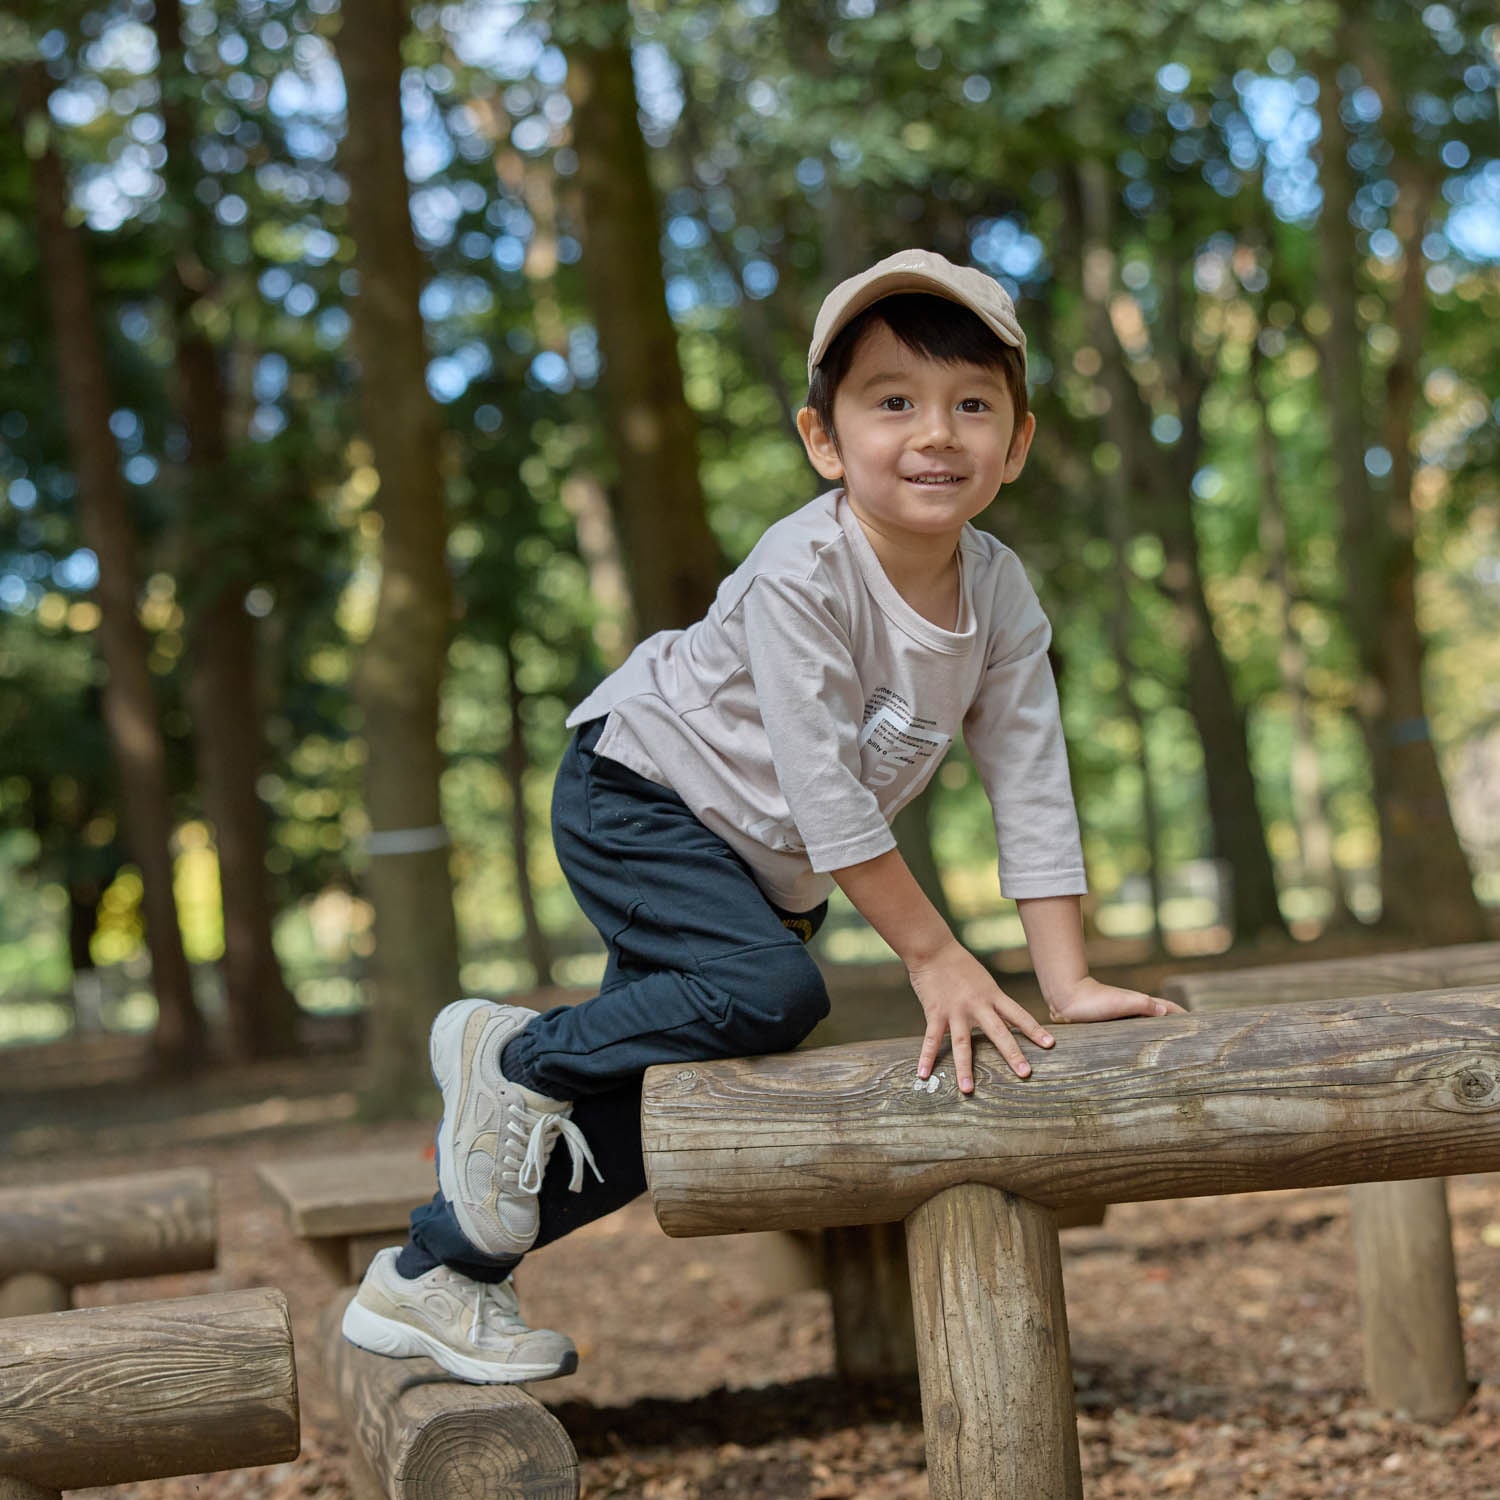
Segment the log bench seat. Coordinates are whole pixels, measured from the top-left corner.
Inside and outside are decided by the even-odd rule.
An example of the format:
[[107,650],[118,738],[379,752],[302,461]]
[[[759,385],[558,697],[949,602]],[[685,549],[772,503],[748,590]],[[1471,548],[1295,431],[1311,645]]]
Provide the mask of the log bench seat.
[[1048,1054],[1022,1043],[1038,1065],[1028,1081],[1014,1079],[988,1043],[976,1049],[976,1094],[964,1097],[950,1080],[933,1092],[912,1090],[912,1041],[852,1044],[764,1058],[653,1068],[646,1077],[642,1121],[648,1181],[658,1222],[673,1236],[905,1221],[932,1500],[1079,1500],[1082,1491],[1056,1212],[1075,1206],[1500,1170],[1500,988],[1480,987],[1349,1000],[1315,1001],[1061,1029]]
[[216,1262],[217,1234],[214,1183],[207,1169],[191,1168],[0,1190],[0,1317],[60,1311],[70,1307],[73,1286],[212,1269]]
[[57,1500],[60,1491],[290,1461],[300,1453],[300,1424],[292,1338],[285,1297],[276,1289],[249,1290],[0,1319],[0,1494],[8,1500]]

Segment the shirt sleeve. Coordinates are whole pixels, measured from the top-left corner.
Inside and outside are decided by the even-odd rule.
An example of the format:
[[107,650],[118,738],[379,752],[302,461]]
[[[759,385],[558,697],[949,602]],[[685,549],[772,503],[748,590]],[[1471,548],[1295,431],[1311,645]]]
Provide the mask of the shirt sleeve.
[[995,821],[1002,893],[1013,899],[1085,893],[1087,883],[1055,682],[1047,655],[1052,629],[1017,557],[1007,553],[996,584],[1001,593],[981,684],[964,720],[964,737],[992,805]]
[[858,740],[864,706],[846,623],[817,587],[803,580],[767,574],[754,579],[741,604],[748,663],[778,783],[813,871],[823,873],[874,858],[896,845],[874,793],[861,782]]

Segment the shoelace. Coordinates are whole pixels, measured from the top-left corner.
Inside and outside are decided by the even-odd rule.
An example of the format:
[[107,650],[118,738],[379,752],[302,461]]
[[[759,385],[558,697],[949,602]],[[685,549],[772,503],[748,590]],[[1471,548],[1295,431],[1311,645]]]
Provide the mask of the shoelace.
[[570,1190],[576,1193],[582,1191],[585,1162],[599,1182],[604,1180],[582,1131],[568,1116],[558,1113],[540,1113],[531,1129],[518,1182],[522,1190],[533,1195],[540,1192],[548,1154],[556,1137],[561,1137],[567,1144],[572,1164]]
[[507,1279],[499,1284],[476,1284],[473,1312],[467,1336],[472,1343],[478,1343],[480,1333],[489,1327],[488,1313],[495,1311],[501,1316],[494,1330],[501,1333],[509,1331],[505,1325],[521,1323],[518,1299],[511,1280]]

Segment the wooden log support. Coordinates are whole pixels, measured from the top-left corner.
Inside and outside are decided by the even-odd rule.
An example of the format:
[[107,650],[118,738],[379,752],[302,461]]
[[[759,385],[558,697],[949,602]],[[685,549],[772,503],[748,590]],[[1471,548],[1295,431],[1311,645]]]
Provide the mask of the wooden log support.
[[824,1232],[825,1282],[830,1298],[837,1370],[846,1379],[871,1381],[912,1375],[918,1368],[906,1233],[900,1223],[867,1226],[832,1228]]
[[1464,1407],[1470,1398],[1445,1179],[1358,1184],[1349,1191],[1364,1344],[1364,1373],[1368,1393],[1375,1404],[1425,1422],[1446,1423]]
[[[987,1044],[978,1050],[975,1095],[913,1088],[913,1042],[898,1040],[649,1070],[642,1109],[645,1168],[658,1220],[673,1235],[717,1234],[752,1228],[809,1229],[906,1219],[933,1500],[1022,1500],[1079,1494],[1067,1348],[1052,1211],[1081,1205],[1401,1179],[1415,1174],[1500,1170],[1500,988],[1484,987],[1156,1018],[1061,1030],[1053,1052],[1028,1047],[1037,1071],[1017,1081]],[[983,1426],[1011,1388],[1024,1394],[1007,1419],[1029,1436],[1012,1443]],[[1024,1471],[1012,1450],[1043,1443],[1050,1446]]]
[[[1429,1422],[1446,1422],[1468,1402],[1469,1390],[1445,1183],[1440,1177],[1422,1180],[1355,1185],[1350,1188],[1351,1220],[1358,1270],[1365,1379],[1368,1392],[1375,1403]],[[1427,990],[1445,986],[1500,984],[1500,943],[1478,943],[1342,959],[1175,976],[1164,981],[1163,993],[1194,1011],[1223,1010],[1272,1003]]]
[[71,1287],[53,1277],[37,1272],[21,1272],[0,1282],[0,1318],[67,1310],[71,1305]]
[[351,1292],[336,1295],[320,1321],[319,1332],[327,1370],[358,1460],[353,1467],[356,1484],[390,1500],[448,1500],[461,1494],[465,1500],[577,1500],[579,1488],[577,1453],[560,1422],[521,1386],[463,1384],[426,1358],[393,1359],[367,1353],[346,1342],[338,1329]]
[[[67,1288],[101,1281],[183,1273],[215,1266],[217,1235],[213,1179],[208,1170],[195,1168],[0,1190],[0,1284],[27,1275],[42,1275]],[[40,1312],[54,1309],[33,1299],[29,1304],[14,1311]]]
[[995,1188],[972,1184],[946,1189],[912,1212],[906,1222],[930,1489],[935,1500],[1081,1500],[1082,1486],[1057,1223],[1050,1211]]
[[13,1484],[57,1491],[288,1461],[300,1452],[300,1426],[292,1337],[285,1298],[277,1289],[260,1289],[15,1318],[0,1323],[0,1472]]

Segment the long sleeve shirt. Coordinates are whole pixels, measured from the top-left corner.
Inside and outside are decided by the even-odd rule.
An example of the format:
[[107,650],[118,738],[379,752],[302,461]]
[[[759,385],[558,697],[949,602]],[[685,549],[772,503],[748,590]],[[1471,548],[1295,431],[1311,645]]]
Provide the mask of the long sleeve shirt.
[[828,872],[876,857],[895,846],[889,821],[931,779],[957,733],[965,739],[994,810],[1002,890],[1011,898],[1083,893],[1086,880],[1054,682],[1047,656],[1051,628],[1016,554],[988,534],[966,526],[959,544],[960,604],[957,630],[943,630],[910,608],[890,582],[841,491],[833,490],[768,529],[745,562],[723,582],[707,615],[690,628],[652,635],[569,716],[569,726],[608,716],[596,751],[677,792],[696,816],[743,857],[769,900],[789,911],[805,911],[825,899],[834,884]]

